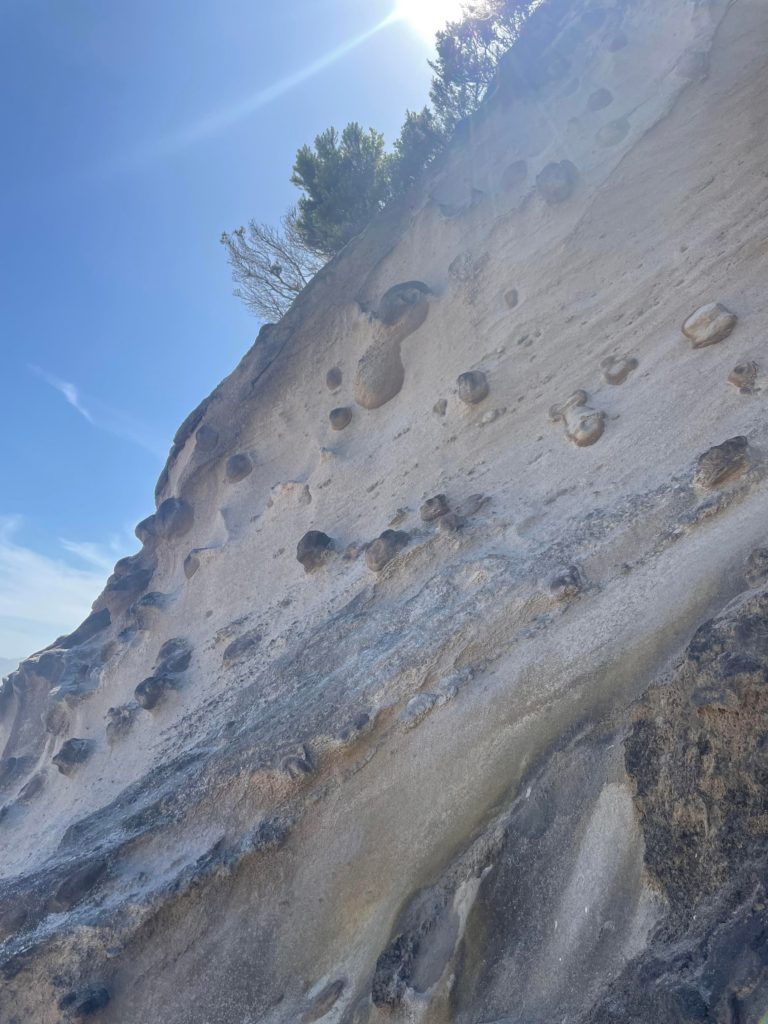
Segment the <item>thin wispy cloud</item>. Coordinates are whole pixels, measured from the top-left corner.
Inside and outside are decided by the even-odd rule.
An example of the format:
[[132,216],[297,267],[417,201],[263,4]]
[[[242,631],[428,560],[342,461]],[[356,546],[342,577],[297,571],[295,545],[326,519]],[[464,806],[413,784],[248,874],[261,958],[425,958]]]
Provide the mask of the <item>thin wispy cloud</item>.
[[102,572],[110,573],[117,559],[122,557],[124,546],[116,537],[107,545],[90,542],[76,542],[61,538],[60,542],[65,551],[73,555],[83,562]]
[[147,145],[135,152],[127,161],[127,169],[137,169],[174,155],[195,144],[217,135],[277,100],[330,67],[345,56],[403,17],[401,10],[396,10],[383,20],[297,71],[280,79],[272,84],[228,106],[212,112],[166,138]]
[[125,413],[106,404],[90,396],[84,396],[76,384],[62,379],[46,371],[35,365],[29,364],[29,369],[64,397],[68,404],[74,408],[87,422],[97,429],[114,435],[137,445],[158,458],[164,458],[168,446],[157,440],[145,423],[138,422]]
[[30,365],[30,369],[53,388],[58,391],[73,408],[90,423],[94,423],[92,415],[85,407],[82,402],[77,388],[73,383],[66,381],[51,374],[34,365]]
[[102,589],[116,559],[136,545],[126,537],[122,543],[116,538],[105,545],[88,542],[62,541],[62,547],[79,565],[64,557],[52,557],[34,550],[19,541],[18,536],[23,524],[20,516],[0,516],[0,663],[20,659],[46,646],[59,636],[70,632],[88,615],[91,605]]

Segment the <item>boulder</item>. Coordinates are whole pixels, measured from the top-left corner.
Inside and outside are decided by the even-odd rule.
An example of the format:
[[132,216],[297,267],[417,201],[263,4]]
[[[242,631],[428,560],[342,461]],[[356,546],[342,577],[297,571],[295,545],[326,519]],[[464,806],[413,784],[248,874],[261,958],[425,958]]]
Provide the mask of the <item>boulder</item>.
[[749,447],[747,438],[743,436],[737,436],[709,449],[698,458],[694,479],[694,485],[707,490],[720,487],[735,476],[741,475],[748,466],[748,451]]
[[691,342],[694,349],[706,347],[720,342],[730,335],[736,325],[738,317],[719,302],[713,302],[699,308],[687,318],[682,327],[682,332]]
[[95,747],[94,740],[81,738],[72,738],[65,741],[59,751],[51,760],[63,775],[72,775],[76,769],[88,760],[92,754]]
[[460,400],[466,404],[472,405],[480,403],[486,398],[489,393],[489,386],[486,375],[481,371],[476,370],[463,373],[457,379],[458,396]]
[[367,547],[365,557],[368,568],[374,572],[379,572],[410,542],[410,536],[407,532],[387,529]]
[[582,390],[577,390],[561,405],[553,405],[550,409],[550,418],[552,422],[562,421],[565,426],[566,437],[579,447],[585,447],[594,444],[604,433],[605,413],[593,409],[587,405],[588,399],[587,393]]
[[432,522],[450,511],[446,495],[444,494],[438,494],[426,500],[420,507],[420,516],[423,522]]
[[324,564],[333,550],[333,539],[321,531],[311,530],[306,533],[298,543],[296,555],[297,559],[302,565],[307,573],[311,572]]
[[155,667],[158,674],[178,674],[187,670],[192,656],[192,648],[188,640],[179,637],[170,639],[163,643],[159,651]]

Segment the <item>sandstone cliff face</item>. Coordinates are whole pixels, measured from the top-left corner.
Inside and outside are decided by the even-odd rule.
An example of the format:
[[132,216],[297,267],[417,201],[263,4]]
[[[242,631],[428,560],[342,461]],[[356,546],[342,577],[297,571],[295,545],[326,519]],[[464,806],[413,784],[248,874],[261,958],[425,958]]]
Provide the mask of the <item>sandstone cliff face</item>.
[[157,490],[158,511],[137,527],[141,553],[121,563],[82,627],[24,663],[0,693],[2,880],[0,884],[0,1021],[19,1024],[92,1019],[123,1024],[445,1022],[759,1022],[768,1007],[765,794],[768,766],[768,555],[766,541],[768,182],[768,11],[763,0],[628,0],[602,8],[575,2],[549,46],[544,7],[526,45],[504,63],[495,92],[426,182],[328,265],[279,326],[267,327],[238,367],[182,425]]

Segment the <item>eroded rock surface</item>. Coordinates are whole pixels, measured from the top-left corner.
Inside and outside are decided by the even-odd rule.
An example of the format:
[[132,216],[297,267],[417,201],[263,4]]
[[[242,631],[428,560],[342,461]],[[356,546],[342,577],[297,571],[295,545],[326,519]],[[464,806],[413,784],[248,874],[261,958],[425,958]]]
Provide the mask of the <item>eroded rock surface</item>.
[[[119,563],[85,623],[21,664],[0,687],[0,1021],[16,1024],[148,1024],[487,1024],[761,1024],[768,1004],[766,765],[768,424],[751,367],[767,334],[766,283],[768,20],[759,0],[651,3],[588,4],[582,0],[550,0],[538,6],[482,105],[412,191],[345,248],[182,424],[137,535],[142,549]],[[686,311],[718,297],[739,314],[740,351],[711,342],[725,327],[722,310],[699,311],[688,329],[707,351],[692,351],[678,329]],[[458,377],[481,366],[492,399],[467,406],[456,394]],[[354,404],[354,428],[332,434],[328,413]],[[726,383],[738,361],[738,387],[756,389],[744,399]],[[553,401],[558,430],[545,425]]]

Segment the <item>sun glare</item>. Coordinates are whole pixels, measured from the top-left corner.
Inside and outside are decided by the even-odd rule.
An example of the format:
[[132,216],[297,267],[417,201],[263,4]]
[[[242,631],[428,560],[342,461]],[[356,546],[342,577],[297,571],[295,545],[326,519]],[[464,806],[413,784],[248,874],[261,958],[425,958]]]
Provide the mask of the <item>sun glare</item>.
[[461,14],[462,0],[399,0],[396,9],[395,16],[408,22],[424,39],[430,43],[434,42],[435,33],[448,22],[457,20]]

